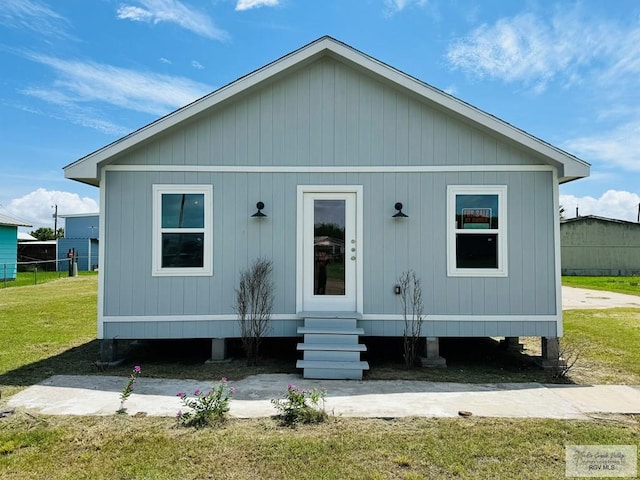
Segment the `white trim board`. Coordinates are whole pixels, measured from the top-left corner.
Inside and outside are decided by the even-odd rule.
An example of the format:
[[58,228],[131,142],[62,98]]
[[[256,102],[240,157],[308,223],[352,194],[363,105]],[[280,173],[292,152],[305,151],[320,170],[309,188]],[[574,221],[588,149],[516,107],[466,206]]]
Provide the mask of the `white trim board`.
[[111,165],[104,167],[103,171],[138,172],[192,172],[215,173],[422,173],[477,172],[557,172],[554,167],[546,165],[445,165],[416,166],[410,165],[388,166],[308,166],[288,165],[276,166],[272,165],[256,166],[226,166],[204,165],[135,165],[124,164],[120,165]]
[[[557,322],[559,316],[555,315],[434,315],[425,315],[424,321],[471,322],[537,322],[541,321],[552,322]],[[219,315],[188,315],[178,316],[174,315],[154,316],[104,316],[102,320],[106,323],[162,322],[179,321],[232,321],[237,322],[238,318],[236,314],[223,314]],[[367,321],[389,321],[404,322],[402,314],[363,314],[361,320]],[[295,321],[302,320],[302,317],[295,314],[273,314],[270,320],[282,320]]]

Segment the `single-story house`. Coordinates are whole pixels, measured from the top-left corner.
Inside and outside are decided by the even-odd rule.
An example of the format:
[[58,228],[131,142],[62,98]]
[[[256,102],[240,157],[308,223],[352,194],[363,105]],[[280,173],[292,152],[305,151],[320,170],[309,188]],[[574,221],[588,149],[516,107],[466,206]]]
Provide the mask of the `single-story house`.
[[562,275],[614,276],[629,276],[640,275],[640,223],[602,217],[591,215],[571,218],[562,220],[560,227],[561,237],[561,269]]
[[18,227],[32,227],[29,224],[4,214],[0,214],[0,281],[15,280],[17,272],[17,249]]
[[[213,356],[224,356],[225,339],[241,336],[234,308],[234,292],[241,274],[257,257],[272,260],[275,296],[269,334],[275,337],[304,337],[299,365],[310,378],[361,378],[366,362],[359,361],[367,337],[402,337],[404,325],[396,284],[403,272],[413,269],[422,282],[426,319],[421,333],[426,339],[425,363],[439,364],[439,337],[542,337],[543,357],[558,361],[558,339],[562,334],[558,184],[589,176],[589,164],[503,121],[332,38],[325,36],[66,166],[65,177],[100,187],[101,267],[99,277],[98,335],[107,358],[119,339],[211,338]],[[322,235],[344,242],[345,251],[326,262],[314,241]],[[326,279],[327,289],[317,287]]]
[[73,251],[77,260],[78,271],[92,271],[97,269],[99,264],[99,213],[88,213],[86,214],[76,214],[58,215],[65,219],[64,237],[58,239],[58,244],[57,257],[61,268],[66,269],[65,261],[68,257],[69,252]]

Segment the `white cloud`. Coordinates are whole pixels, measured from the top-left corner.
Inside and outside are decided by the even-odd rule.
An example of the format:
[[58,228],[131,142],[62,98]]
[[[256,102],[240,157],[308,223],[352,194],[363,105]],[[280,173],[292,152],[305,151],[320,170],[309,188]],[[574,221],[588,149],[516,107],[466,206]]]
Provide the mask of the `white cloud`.
[[592,215],[636,222],[637,221],[638,209],[640,202],[640,195],[625,191],[608,190],[601,197],[595,198],[590,196],[578,197],[571,195],[560,195],[560,204],[565,208],[565,218],[575,218],[576,206],[578,206],[580,216]]
[[164,57],[161,57],[160,60],[161,63],[166,64],[170,64],[168,65],[172,64],[172,61]]
[[22,93],[59,105],[90,111],[91,107],[86,104],[92,102],[106,103],[131,110],[157,115],[163,115],[200,97],[212,90],[206,85],[185,78],[127,69],[99,63],[68,60],[37,54],[30,54],[28,58],[53,68],[55,75],[52,85],[25,88]]
[[640,121],[623,124],[612,130],[593,135],[576,138],[566,142],[566,148],[589,162],[603,162],[610,167],[620,167],[628,171],[640,171]]
[[412,6],[424,6],[428,4],[428,0],[384,0],[385,10],[385,14],[392,15],[402,11],[406,8]]
[[543,92],[551,81],[556,80],[564,86],[584,81],[585,76],[592,74],[599,79],[609,75],[617,76],[616,71],[636,74],[640,69],[639,51],[640,29],[635,26],[629,27],[600,19],[594,21],[584,16],[578,6],[569,11],[557,11],[542,15],[527,13],[500,19],[491,25],[484,24],[478,27],[465,37],[455,41],[448,49],[447,58],[452,68],[462,70],[479,77],[485,76],[509,82],[522,82],[536,92]]
[[30,30],[37,33],[52,36],[71,38],[67,31],[70,22],[65,18],[49,8],[45,3],[35,0],[3,0],[0,10],[0,23],[6,26],[22,30]]
[[120,19],[157,24],[165,22],[173,23],[196,34],[204,37],[223,41],[229,39],[229,34],[225,31],[217,27],[209,16],[205,13],[200,11],[177,0],[135,0],[136,5],[123,5],[118,8],[116,16]]
[[273,7],[279,5],[280,0],[238,0],[235,9],[237,11],[243,11],[247,10],[266,6],[267,7]]
[[117,10],[117,15],[119,19],[125,19],[134,21],[147,22],[151,22],[153,19],[153,14],[149,11],[139,7],[133,6],[122,6]]
[[61,215],[67,214],[90,213],[95,213],[99,211],[98,204],[95,199],[87,197],[80,197],[78,194],[64,191],[52,191],[41,188],[19,198],[13,199],[6,208],[13,216],[23,219],[32,224],[34,230],[42,226],[53,228],[53,205],[58,205],[58,213]]
[[195,60],[194,59],[191,63],[191,65],[194,69],[199,70],[201,70],[205,68],[201,63]]

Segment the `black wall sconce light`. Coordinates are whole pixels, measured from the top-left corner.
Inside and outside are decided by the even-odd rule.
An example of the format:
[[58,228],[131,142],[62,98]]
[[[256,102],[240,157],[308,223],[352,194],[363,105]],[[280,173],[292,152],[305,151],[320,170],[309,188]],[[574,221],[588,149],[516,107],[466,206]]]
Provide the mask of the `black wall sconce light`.
[[263,213],[262,212],[261,210],[265,208],[265,206],[263,202],[260,201],[256,203],[257,212],[250,216],[253,217],[261,218],[263,217],[267,217],[267,215]]
[[403,204],[399,202],[397,202],[396,204],[395,202],[394,208],[398,211],[391,217],[394,218],[408,218],[408,215],[407,215],[402,212]]

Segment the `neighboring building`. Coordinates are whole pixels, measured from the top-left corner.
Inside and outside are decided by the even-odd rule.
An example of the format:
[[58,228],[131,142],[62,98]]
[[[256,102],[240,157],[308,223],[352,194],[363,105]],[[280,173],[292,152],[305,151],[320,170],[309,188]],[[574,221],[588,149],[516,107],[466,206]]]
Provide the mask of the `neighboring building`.
[[53,271],[57,270],[56,254],[57,250],[57,240],[51,240],[41,241],[35,240],[19,240],[18,245],[18,261],[21,265],[19,267],[21,271],[31,270],[36,265],[38,270]]
[[17,249],[18,227],[22,226],[27,227],[32,226],[21,221],[6,215],[0,213],[0,281],[15,280],[17,271]]
[[561,241],[562,275],[607,276],[625,276],[640,275],[640,224],[626,221],[589,215],[563,220],[560,227],[561,235]]
[[68,258],[69,251],[74,250],[76,257],[79,271],[92,271],[98,269],[99,263],[99,214],[95,213],[81,214],[58,215],[65,219],[64,237],[58,239],[58,250],[57,257],[60,263],[62,269],[67,268],[64,261]]
[[101,187],[101,256],[98,331],[106,358],[118,339],[211,338],[213,356],[224,355],[224,339],[241,336],[233,304],[240,273],[259,257],[272,260],[275,296],[270,335],[276,337],[304,335],[302,367],[307,378],[360,378],[367,365],[359,361],[367,336],[402,337],[404,325],[396,283],[403,272],[413,268],[422,281],[425,310],[426,363],[438,364],[438,337],[540,336],[546,359],[558,361],[557,337],[562,336],[558,184],[589,176],[589,164],[502,121],[331,38],[324,37],[204,97],[65,167],[65,177]]
[[18,232],[17,235],[17,240],[18,242],[22,242],[37,241],[37,238],[25,232]]

